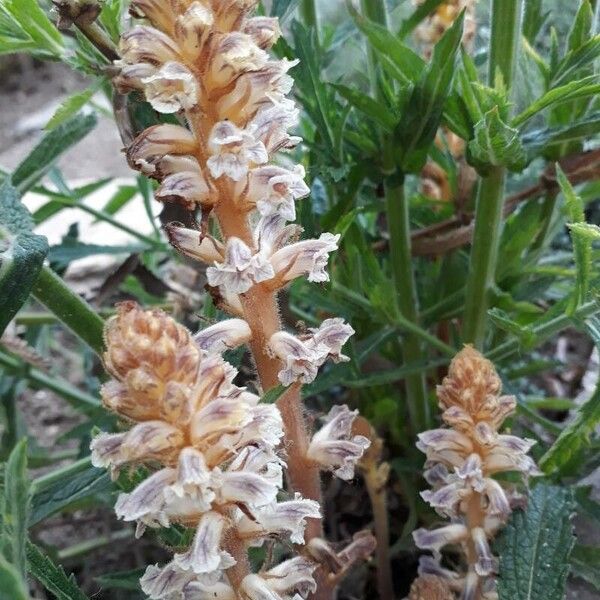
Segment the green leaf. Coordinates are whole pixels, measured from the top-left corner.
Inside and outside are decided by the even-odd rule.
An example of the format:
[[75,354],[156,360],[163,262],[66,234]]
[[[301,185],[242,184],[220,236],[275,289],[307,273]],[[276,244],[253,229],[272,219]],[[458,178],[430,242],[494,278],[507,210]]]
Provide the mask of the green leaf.
[[61,566],[55,565],[53,561],[35,545],[31,542],[27,542],[27,556],[29,563],[29,568],[31,575],[37,579],[48,591],[55,595],[57,600],[90,600],[80,589],[72,576],[67,576]]
[[483,119],[475,125],[474,138],[468,145],[470,163],[477,168],[480,173],[484,174],[488,171],[490,166],[503,166],[512,171],[518,172],[523,170],[527,163],[527,155],[520,138],[518,130],[507,125],[500,117],[497,106],[485,114]]
[[91,256],[100,255],[117,255],[141,253],[148,249],[148,246],[140,245],[107,246],[92,244],[86,244],[78,241],[72,238],[66,238],[62,244],[50,247],[48,254],[48,258],[53,267],[58,270],[66,266],[71,262],[75,260]]
[[383,104],[364,94],[357,90],[344,85],[331,83],[332,87],[354,107],[365,115],[384,127],[389,131],[393,129],[399,119]]
[[31,504],[31,526],[50,516],[97,495],[106,493],[114,489],[109,474],[105,469],[94,468],[90,463],[85,470],[70,473],[48,486],[44,487],[38,491],[34,491]]
[[283,396],[288,389],[288,388],[282,385],[279,385],[269,390],[263,395],[261,399],[261,403],[268,404],[273,404],[277,402],[281,396]]
[[534,42],[545,21],[546,17],[542,12],[543,0],[529,0],[525,2],[522,31],[525,37],[530,43]]
[[533,345],[535,341],[535,336],[530,327],[524,327],[510,318],[506,312],[498,308],[495,308],[488,310],[488,315],[494,324],[500,329],[509,333],[519,338],[521,344],[526,348],[527,348]]
[[103,590],[110,589],[123,589],[133,591],[140,591],[140,585],[139,581],[145,572],[145,568],[110,573],[95,577],[95,581],[101,586]]
[[564,197],[566,207],[571,223],[570,227],[571,231],[577,275],[575,288],[573,292],[573,300],[569,303],[568,314],[572,314],[585,300],[589,289],[592,268],[592,240],[589,235],[589,230],[584,229],[584,233],[573,225],[585,225],[585,217],[583,200],[577,195],[565,174],[557,162],[556,167],[557,179]]
[[403,43],[386,28],[369,20],[359,13],[352,5],[348,3],[348,9],[358,27],[364,34],[375,51],[382,65],[390,75],[402,83],[416,83],[422,75],[425,70],[426,63],[416,53]]
[[120,186],[113,196],[112,196],[101,210],[101,212],[111,215],[115,214],[137,195],[138,189],[136,186]]
[[551,87],[555,88],[571,82],[580,70],[587,67],[600,56],[600,35],[596,35],[574,50],[571,50],[558,64],[551,81]]
[[567,489],[539,483],[530,493],[526,511],[516,510],[495,544],[495,552],[500,556],[500,565],[498,577],[498,588],[499,600],[564,600],[569,558],[575,541],[571,520],[573,509],[572,492]]
[[30,600],[24,580],[19,574],[16,568],[12,565],[0,554],[0,600]]
[[587,223],[568,223],[567,225],[571,231],[579,237],[592,241],[596,241],[600,240],[600,228],[598,225]]
[[127,4],[126,0],[103,0],[102,5],[102,10],[99,19],[102,24],[107,31],[114,42],[118,42],[121,33],[122,19]]
[[29,213],[20,200],[16,189],[6,180],[0,187],[0,336],[27,299],[36,281],[48,251],[48,245],[45,237],[36,235],[30,232],[33,222]]
[[592,6],[589,0],[582,0],[582,1],[578,10],[567,39],[567,47],[568,51],[572,51],[576,50],[585,44],[590,38],[592,30],[594,16]]
[[72,117],[77,113],[91,100],[93,96],[102,84],[104,79],[100,78],[84,91],[72,95],[64,100],[57,109],[54,114],[45,127],[47,131],[54,129]]
[[84,138],[95,126],[97,122],[95,115],[91,114],[85,116],[79,115],[74,117],[58,126],[46,134],[33,150],[16,169],[13,173],[11,179],[14,186],[22,193],[29,190],[44,176],[60,155]]
[[570,560],[572,571],[574,575],[583,579],[595,587],[600,592],[600,547],[587,546],[579,544],[576,544],[571,555]]
[[57,57],[63,54],[64,48],[64,44],[62,36],[41,8],[37,0],[3,0],[2,9],[8,13],[19,26],[25,35],[31,39],[34,44],[36,49],[47,52]]
[[600,93],[600,84],[593,82],[597,79],[592,76],[580,80],[574,81],[550,90],[534,102],[526,109],[516,116],[512,121],[512,125],[516,127],[521,125],[540,112],[548,107],[569,101],[574,99],[594,96]]
[[432,60],[414,88],[405,112],[398,127],[399,144],[402,151],[399,166],[403,172],[419,172],[425,164],[429,148],[435,138],[443,113],[446,100],[449,94],[456,67],[456,58],[462,36],[464,17],[464,10],[460,16],[446,32],[434,48]]
[[22,439],[12,451],[8,459],[5,470],[4,495],[2,522],[3,536],[8,539],[7,559],[24,578],[26,572],[25,542],[27,535],[30,501],[29,490],[29,482],[27,474],[27,439]]
[[273,0],[271,10],[271,15],[278,18],[283,22],[289,17],[292,12],[299,4],[299,0]]
[[529,155],[532,156],[542,152],[544,156],[550,159],[554,159],[558,158],[553,154],[553,147],[574,142],[579,142],[595,136],[600,133],[600,114],[596,112],[588,116],[584,119],[559,127],[554,127],[530,131],[526,133],[522,136],[523,143]]

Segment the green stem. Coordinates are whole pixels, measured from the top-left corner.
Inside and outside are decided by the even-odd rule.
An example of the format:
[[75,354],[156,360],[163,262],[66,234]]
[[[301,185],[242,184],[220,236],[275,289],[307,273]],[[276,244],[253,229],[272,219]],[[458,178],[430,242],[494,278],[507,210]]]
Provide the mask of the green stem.
[[60,562],[76,559],[86,555],[95,550],[121,541],[134,539],[134,533],[130,528],[116,531],[108,535],[100,536],[87,540],[66,548],[59,551],[57,557]]
[[91,457],[89,456],[70,464],[52,471],[33,480],[31,486],[31,494],[33,495],[42,491],[57,482],[61,481],[65,478],[91,468]]
[[[495,282],[496,266],[503,222],[502,213],[506,175],[506,169],[496,166],[480,183],[477,196],[474,235],[470,259],[470,268],[467,281],[464,320],[464,339],[481,349],[484,344],[490,291]],[[488,73],[488,84],[494,87],[496,72],[500,73],[509,92],[512,85],[521,27],[522,0],[493,0],[491,15],[490,57]]]
[[101,406],[99,400],[93,396],[81,391],[67,382],[51,376],[35,368],[27,367],[19,360],[0,351],[0,366],[4,367],[7,371],[12,372],[27,379],[33,389],[43,389],[52,391],[66,400],[73,406],[78,409],[96,409]]
[[[390,259],[398,306],[401,314],[405,321],[413,323],[418,328],[418,303],[411,254],[409,211],[408,202],[405,196],[403,184],[386,184],[385,189],[386,208],[390,240]],[[414,432],[419,432],[427,429],[430,418],[425,378],[425,374],[421,372],[406,378],[408,402],[411,424]],[[403,345],[403,361],[408,364],[425,360],[418,335],[414,331],[407,336]]]
[[44,266],[33,289],[33,296],[58,317],[62,322],[95,351],[98,355],[102,354],[104,346],[103,335],[104,321],[93,309],[88,303],[70,289],[59,276],[48,267]]
[[[404,193],[403,174],[397,173],[393,156],[394,150],[389,141],[382,137],[383,153],[383,172],[388,178],[384,183],[387,218],[390,238],[390,258],[398,307],[402,318],[399,325],[407,329],[406,324],[410,323],[414,326],[403,342],[403,359],[405,363],[416,363],[426,360],[421,346],[419,332],[423,331],[418,324],[419,307],[412,262],[409,211],[408,201]],[[410,422],[413,434],[428,429],[430,419],[429,405],[426,386],[425,373],[421,372],[407,377],[406,384]],[[361,0],[362,15],[383,26],[388,27],[389,23],[385,0]],[[376,57],[369,45],[369,73],[373,93],[379,100],[384,100],[378,84],[378,66]]]
[[[532,328],[532,332],[536,339],[536,345],[540,344],[554,335],[578,322],[586,319],[600,312],[600,304],[596,301],[592,301],[582,305],[572,316],[564,314]],[[486,354],[487,358],[493,362],[498,362],[511,357],[519,352],[521,345],[519,339],[513,338],[496,347]]]
[[301,17],[304,25],[308,28],[314,30],[317,41],[320,45],[319,13],[316,0],[302,0],[299,8]]

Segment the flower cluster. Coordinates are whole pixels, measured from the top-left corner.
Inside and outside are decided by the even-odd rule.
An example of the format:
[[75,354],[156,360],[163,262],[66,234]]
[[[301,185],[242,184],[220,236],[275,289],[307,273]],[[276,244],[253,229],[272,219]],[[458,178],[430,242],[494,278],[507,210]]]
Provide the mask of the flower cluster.
[[[142,580],[142,588],[152,598],[170,598],[177,592],[188,598],[201,597],[200,590],[223,590],[217,597],[229,598],[222,572],[236,563],[227,549],[227,540],[242,540],[246,544],[259,545],[272,535],[284,536],[294,543],[303,544],[306,519],[320,517],[318,502],[297,497],[277,502],[282,486],[283,462],[275,451],[283,435],[281,416],[275,405],[259,404],[259,397],[232,383],[237,371],[222,358],[217,349],[226,349],[233,338],[226,333],[202,335],[198,344],[185,328],[161,311],[144,311],[132,302],[118,305],[118,314],[107,324],[105,366],[114,378],[102,388],[103,404],[134,424],[127,432],[99,435],[92,442],[93,465],[107,467],[115,471],[127,465],[161,466],[131,492],[121,494],[116,505],[116,513],[121,519],[138,522],[137,534],[141,535],[146,527],[167,527],[175,523],[195,528],[196,533],[191,547],[163,568],[150,567]],[[314,564],[297,556],[260,575],[246,575],[241,584],[247,598],[261,598],[259,589],[282,594],[285,590],[312,589]]]
[[[498,474],[515,471],[526,477],[537,473],[536,463],[526,454],[534,443],[530,440],[498,433],[503,422],[515,409],[515,397],[501,395],[501,382],[492,364],[473,348],[467,345],[453,360],[447,376],[437,390],[443,420],[450,427],[431,430],[420,434],[417,446],[427,457],[425,477],[433,489],[422,493],[423,498],[442,516],[451,520],[449,525],[434,530],[418,529],[413,533],[418,548],[434,551],[434,557],[421,557],[420,574],[441,577],[453,590],[462,592],[462,598],[471,600],[482,597],[493,589],[496,558],[492,555],[488,542],[507,520],[513,507],[524,501],[518,490],[493,477]],[[468,570],[465,576],[442,568],[439,563],[441,548],[450,544],[461,544],[467,558]]]
[[[204,329],[195,336],[160,311],[144,311],[131,304],[123,304],[107,327],[105,363],[114,378],[103,390],[104,405],[135,424],[125,433],[99,435],[92,444],[94,463],[116,470],[125,465],[160,466],[131,492],[120,496],[115,509],[121,518],[138,522],[138,530],[177,523],[197,530],[191,547],[163,567],[149,567],[141,583],[150,598],[174,600],[226,599],[274,600],[303,597],[315,590],[315,580],[327,580],[317,568],[326,546],[319,525],[320,471],[327,470],[347,480],[370,441],[351,432],[356,413],[343,406],[333,407],[323,427],[310,438],[304,421],[299,386],[312,381],[325,360],[344,361],[342,347],[354,331],[340,318],[328,318],[318,327],[293,334],[283,329],[279,315],[278,292],[298,276],[313,282],[326,282],[329,253],[337,249],[339,237],[325,232],[318,239],[300,240],[301,228],[287,223],[296,219],[295,202],[309,194],[303,167],[287,159],[274,162],[280,151],[293,149],[301,140],[287,132],[298,123],[299,111],[287,96],[294,84],[288,72],[296,62],[272,59],[268,51],[280,35],[277,18],[250,16],[259,0],[131,0],[130,13],[141,22],[121,37],[115,84],[120,93],[141,92],[156,111],[175,115],[175,122],[153,125],[138,135],[125,151],[130,166],[157,181],[156,200],[177,204],[199,217],[196,229],[172,223],[165,227],[170,243],[183,254],[206,265],[206,277],[214,302],[232,317]],[[277,405],[259,404],[259,396],[233,383],[237,371],[221,357],[222,352],[248,344],[257,369],[258,389],[268,390],[280,383],[289,388]],[[275,537],[301,546],[307,537],[305,551],[257,574],[250,571],[246,555],[247,548]],[[365,535],[335,556],[344,569],[372,551],[372,543]],[[284,434],[287,457],[277,454]],[[288,492],[282,496],[284,471],[287,467]]]

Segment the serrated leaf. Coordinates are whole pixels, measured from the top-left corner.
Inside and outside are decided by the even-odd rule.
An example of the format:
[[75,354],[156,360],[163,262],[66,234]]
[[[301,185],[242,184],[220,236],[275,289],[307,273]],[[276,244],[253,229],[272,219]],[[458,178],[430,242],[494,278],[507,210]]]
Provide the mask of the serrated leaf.
[[598,225],[587,223],[568,223],[567,225],[572,232],[581,237],[587,239],[591,241],[596,241],[600,240],[600,228]]
[[456,68],[456,58],[462,36],[464,17],[464,10],[435,46],[431,62],[415,86],[399,125],[397,133],[402,153],[398,164],[403,172],[419,172],[425,164],[429,147],[434,140],[442,118],[445,103],[450,91],[453,78]]
[[571,184],[559,165],[556,163],[556,173],[558,182],[564,197],[567,211],[570,219],[575,262],[577,275],[575,288],[573,292],[573,299],[569,304],[568,313],[572,314],[585,300],[589,289],[592,267],[592,240],[589,236],[589,231],[583,235],[581,229],[573,226],[585,224],[584,202],[575,192]]
[[113,484],[108,473],[105,469],[100,469],[87,464],[85,469],[68,475],[53,484],[38,491],[34,491],[31,504],[31,524],[33,525],[46,518],[80,502],[91,498],[98,494],[103,494],[113,489]]
[[507,125],[501,118],[497,106],[484,115],[484,118],[475,125],[474,134],[474,139],[469,142],[468,146],[470,162],[484,175],[491,165],[497,167],[503,166],[513,171],[522,171],[527,163],[527,155],[520,138],[518,130]]
[[27,474],[27,444],[26,439],[22,439],[11,452],[6,465],[4,487],[4,498],[2,520],[2,527],[4,535],[8,538],[8,552],[7,559],[24,578],[26,569],[25,541],[27,536],[30,503],[29,488],[29,482]]
[[344,85],[331,83],[332,87],[355,108],[365,115],[379,124],[390,132],[396,124],[398,120],[397,118],[388,107],[357,90]]
[[571,82],[552,89],[544,94],[523,111],[516,116],[512,121],[512,126],[519,126],[523,124],[531,118],[546,108],[572,100],[582,98],[594,96],[600,93],[600,84],[595,83],[596,78],[592,76],[583,79]]
[[80,115],[76,116],[63,123],[45,135],[32,151],[13,172],[11,179],[14,186],[22,193],[32,188],[46,173],[58,158],[63,153],[82,139],[94,128],[97,122],[95,115],[91,114],[86,116]]
[[587,546],[580,544],[576,544],[570,558],[572,571],[574,575],[583,579],[595,587],[600,592],[600,547]]
[[62,567],[58,566],[33,543],[27,541],[27,557],[29,564],[29,570],[32,576],[36,578],[48,591],[55,595],[57,600],[90,600],[80,589],[72,576],[67,576]]
[[16,568],[12,565],[0,554],[0,600],[29,600],[29,595],[27,591],[26,585]]
[[100,87],[102,83],[103,79],[99,79],[84,91],[74,94],[65,99],[59,106],[44,128],[48,131],[54,129],[75,115],[91,100],[93,96]]
[[63,53],[64,48],[64,44],[62,36],[54,25],[49,19],[36,0],[3,0],[2,8],[12,17],[19,26],[25,35],[29,37],[35,45],[36,49],[47,52],[58,57]]
[[495,544],[495,552],[500,558],[500,565],[498,577],[498,588],[499,600],[564,600],[566,583],[569,570],[569,558],[575,541],[571,519],[573,508],[572,492],[568,489],[539,483],[530,493],[526,510],[514,512]]

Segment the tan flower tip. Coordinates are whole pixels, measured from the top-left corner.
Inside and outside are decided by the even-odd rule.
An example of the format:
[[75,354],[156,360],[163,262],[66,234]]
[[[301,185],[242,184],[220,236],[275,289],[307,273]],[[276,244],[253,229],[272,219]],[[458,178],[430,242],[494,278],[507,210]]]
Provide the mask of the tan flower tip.
[[108,321],[105,327],[105,342],[107,349],[104,355],[104,359],[107,369],[117,378],[123,381],[130,372],[143,366],[152,372],[154,376],[165,381],[185,381],[194,379],[200,359],[200,352],[187,329],[179,324],[162,310],[143,310],[134,302],[129,301],[121,303],[117,306],[117,314]]
[[439,577],[428,575],[424,575],[416,579],[412,584],[408,600],[455,600],[455,596],[450,589],[445,581]]
[[445,409],[455,406],[459,407],[471,414],[476,414],[490,398],[499,396],[501,389],[501,381],[497,374],[494,365],[472,346],[468,345],[455,356],[450,365],[448,374],[437,389],[440,408]]

